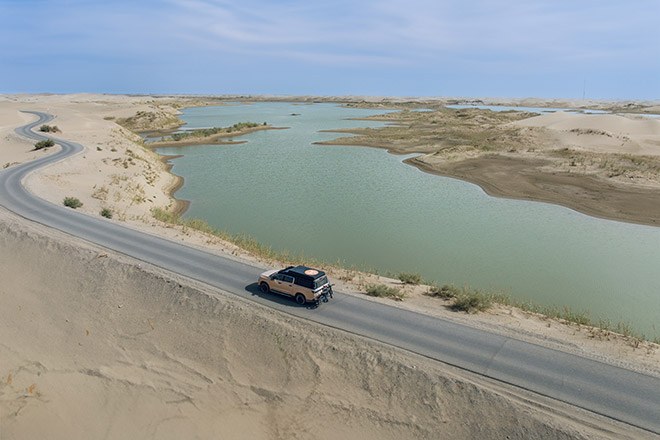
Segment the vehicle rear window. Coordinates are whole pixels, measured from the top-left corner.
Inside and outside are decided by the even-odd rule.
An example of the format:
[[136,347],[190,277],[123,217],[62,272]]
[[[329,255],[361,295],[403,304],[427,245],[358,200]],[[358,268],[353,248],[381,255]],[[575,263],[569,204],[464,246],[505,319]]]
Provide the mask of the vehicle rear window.
[[327,277],[325,275],[314,280],[314,289],[316,289],[328,283]]

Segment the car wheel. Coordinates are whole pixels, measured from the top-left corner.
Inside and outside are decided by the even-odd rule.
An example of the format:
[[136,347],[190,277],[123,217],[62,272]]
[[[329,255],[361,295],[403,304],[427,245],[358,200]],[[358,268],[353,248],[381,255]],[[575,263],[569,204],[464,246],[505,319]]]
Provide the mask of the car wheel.
[[295,300],[299,305],[303,305],[306,303],[306,299],[304,295],[300,293],[299,293],[295,295]]
[[270,288],[268,284],[266,282],[262,282],[260,285],[260,290],[264,293],[268,293],[270,292]]

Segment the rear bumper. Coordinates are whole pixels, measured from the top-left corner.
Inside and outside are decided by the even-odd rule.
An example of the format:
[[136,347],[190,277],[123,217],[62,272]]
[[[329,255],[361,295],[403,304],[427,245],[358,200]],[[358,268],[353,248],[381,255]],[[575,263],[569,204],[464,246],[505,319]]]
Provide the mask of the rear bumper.
[[328,302],[331,297],[332,299],[333,295],[333,291],[331,286],[326,286],[328,287],[324,288],[320,291],[314,294],[315,301],[318,303],[319,302]]

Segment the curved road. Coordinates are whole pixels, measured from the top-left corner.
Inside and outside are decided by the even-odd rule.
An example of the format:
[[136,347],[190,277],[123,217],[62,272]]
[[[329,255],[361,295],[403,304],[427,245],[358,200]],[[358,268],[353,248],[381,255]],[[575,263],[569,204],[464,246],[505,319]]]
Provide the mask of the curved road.
[[[660,379],[589,359],[455,323],[337,293],[331,303],[315,309],[297,306],[293,301],[261,294],[254,283],[262,269],[241,263],[172,241],[127,228],[99,217],[94,217],[38,199],[23,187],[22,180],[31,172],[43,166],[83,151],[83,147],[76,143],[54,139],[63,148],[57,153],[25,164],[0,171],[0,205],[25,218],[57,229],[162,268],[208,284],[296,316],[361,335],[506,383],[564,402],[656,434],[660,434]],[[37,121],[15,130],[19,135],[36,140],[47,139],[31,129],[52,120],[52,116],[38,112],[26,112],[39,116]]]

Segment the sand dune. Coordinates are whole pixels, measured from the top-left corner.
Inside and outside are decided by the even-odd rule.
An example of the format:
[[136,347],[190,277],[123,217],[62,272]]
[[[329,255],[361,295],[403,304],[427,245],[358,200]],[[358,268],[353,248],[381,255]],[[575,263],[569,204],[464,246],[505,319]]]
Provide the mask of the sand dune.
[[23,223],[2,211],[0,220],[0,275],[4,280],[0,288],[0,438],[5,439],[148,438],[359,439],[588,438],[631,438],[638,434],[602,421],[598,427],[585,415],[571,413],[565,406],[531,401],[523,393],[512,394],[435,362],[334,330],[304,322],[143,265],[44,228]]
[[519,121],[514,123],[514,125],[544,127],[560,130],[581,129],[589,129],[609,131],[625,134],[646,135],[660,135],[660,121],[650,118],[639,116],[629,116],[613,114],[585,114],[569,112],[555,112],[545,114]]
[[611,114],[578,114],[567,112],[556,112],[538,116],[513,123],[512,125],[524,127],[540,127],[552,131],[558,141],[557,147],[571,147],[589,151],[633,154],[644,155],[660,155],[660,120],[638,116],[631,116]]

